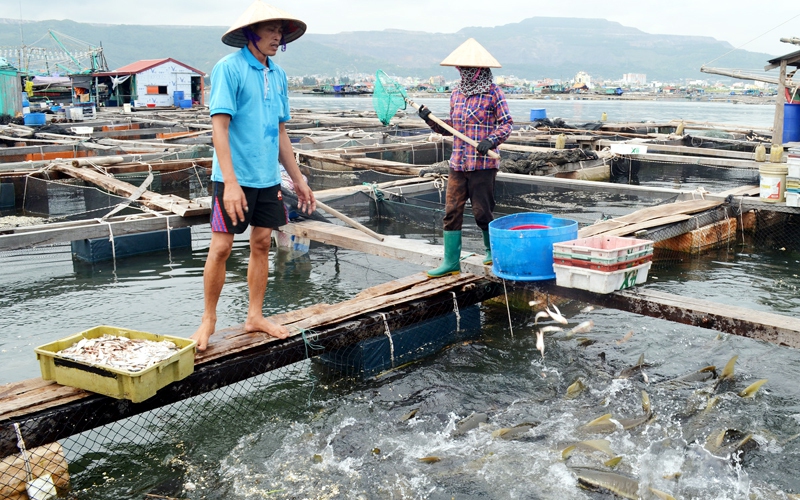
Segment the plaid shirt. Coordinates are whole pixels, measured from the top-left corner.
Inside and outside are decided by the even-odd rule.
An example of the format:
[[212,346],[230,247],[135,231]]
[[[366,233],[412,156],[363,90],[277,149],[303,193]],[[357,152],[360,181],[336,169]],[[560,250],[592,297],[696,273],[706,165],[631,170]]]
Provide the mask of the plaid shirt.
[[[511,134],[513,122],[503,92],[497,85],[492,84],[489,93],[472,95],[467,98],[458,88],[452,92],[450,104],[451,108],[450,119],[444,121],[458,131],[477,142],[487,139],[491,141],[495,148],[504,142]],[[476,149],[459,138],[454,136],[452,154],[450,160],[450,168],[457,171],[469,171],[489,169],[497,169],[499,165],[499,160],[478,153]],[[434,131],[443,135],[453,135],[430,119],[428,124]]]

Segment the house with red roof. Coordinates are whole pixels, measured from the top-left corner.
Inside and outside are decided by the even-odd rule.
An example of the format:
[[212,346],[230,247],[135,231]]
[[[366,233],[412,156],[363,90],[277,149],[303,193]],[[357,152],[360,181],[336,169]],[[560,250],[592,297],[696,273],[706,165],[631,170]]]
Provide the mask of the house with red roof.
[[169,106],[190,107],[194,105],[203,105],[204,81],[205,74],[201,71],[171,58],[142,60],[108,72],[95,73],[92,76],[98,79],[98,83],[105,84],[105,95],[100,99],[108,105],[121,106],[128,102],[134,107],[144,107]]

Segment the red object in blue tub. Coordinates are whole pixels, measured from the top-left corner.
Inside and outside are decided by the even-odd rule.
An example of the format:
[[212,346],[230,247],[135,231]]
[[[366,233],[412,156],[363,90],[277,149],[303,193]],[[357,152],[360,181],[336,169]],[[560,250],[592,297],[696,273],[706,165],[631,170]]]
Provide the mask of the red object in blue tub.
[[525,225],[514,226],[516,227],[511,227],[510,230],[528,230],[547,229],[551,229],[551,227],[550,226],[535,224],[523,224]]

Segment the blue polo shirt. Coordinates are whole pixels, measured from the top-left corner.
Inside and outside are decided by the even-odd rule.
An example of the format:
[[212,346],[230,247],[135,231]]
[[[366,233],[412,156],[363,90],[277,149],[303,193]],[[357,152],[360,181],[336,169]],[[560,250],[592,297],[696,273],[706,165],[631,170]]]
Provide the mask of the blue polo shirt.
[[[220,113],[230,115],[229,139],[235,175],[240,185],[245,187],[262,188],[274,186],[281,182],[278,158],[279,144],[279,124],[290,120],[290,112],[287,92],[288,86],[285,72],[270,59],[267,68],[255,58],[248,48],[244,48],[221,59],[212,70],[209,107],[211,116]],[[211,180],[223,182],[217,155],[214,151]]]

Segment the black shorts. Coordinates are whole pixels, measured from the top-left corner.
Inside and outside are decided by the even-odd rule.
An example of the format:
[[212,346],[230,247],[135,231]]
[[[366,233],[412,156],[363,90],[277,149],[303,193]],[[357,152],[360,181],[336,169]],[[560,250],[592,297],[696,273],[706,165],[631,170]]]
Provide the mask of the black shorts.
[[280,185],[264,188],[241,187],[247,200],[248,211],[244,212],[244,222],[240,221],[234,226],[231,219],[225,210],[223,202],[224,182],[212,182],[210,187],[212,199],[211,226],[212,231],[237,234],[243,233],[249,225],[275,229],[288,223],[287,211],[284,205]]

